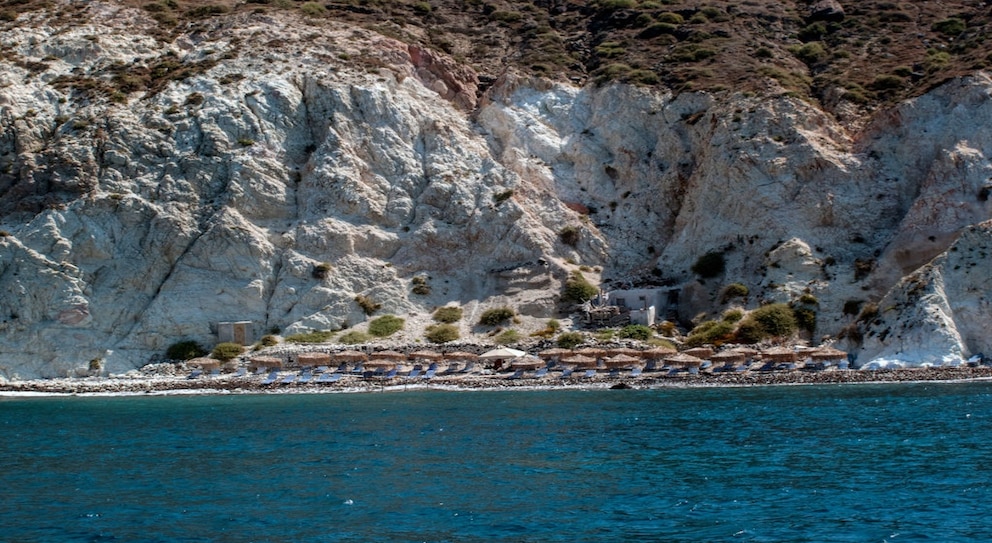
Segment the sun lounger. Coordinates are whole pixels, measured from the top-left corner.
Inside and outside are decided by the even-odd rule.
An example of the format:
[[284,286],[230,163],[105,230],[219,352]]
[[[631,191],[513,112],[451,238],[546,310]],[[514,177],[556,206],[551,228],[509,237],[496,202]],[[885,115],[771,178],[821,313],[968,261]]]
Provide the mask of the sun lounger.
[[514,380],[521,379],[523,376],[524,370],[516,370],[513,374],[508,377],[508,379]]
[[211,370],[209,374],[210,377],[215,377],[219,376],[221,372],[219,368],[214,368],[216,369]]
[[203,372],[201,371],[203,370],[196,369],[198,370],[193,370],[187,377],[187,379],[195,379],[201,376]]
[[585,371],[585,373],[581,376],[585,379],[589,379],[595,377],[597,373],[597,370],[593,369],[589,369]]
[[634,377],[640,376],[642,373],[642,368],[638,367],[634,367],[631,371],[631,376]]
[[391,379],[396,377],[398,375],[398,371],[395,367],[387,372],[386,373],[384,377],[387,379]]
[[688,368],[688,372],[693,375],[698,375],[700,370],[698,367],[693,366]]
[[420,365],[416,365],[410,373],[408,377],[412,378],[416,378],[420,376],[422,371],[422,367]]
[[571,368],[565,368],[562,372],[561,378],[563,379],[570,378],[572,375],[574,370]]
[[537,378],[541,378],[546,376],[549,370],[549,368],[545,367],[546,368],[541,368],[537,370],[534,377]]
[[431,363],[426,371],[423,376],[425,379],[429,379],[434,377],[436,373],[437,368],[437,364],[435,363]]
[[323,373],[317,378],[315,382],[320,384],[327,383],[331,383],[335,382],[341,378],[341,373]]
[[326,366],[321,365],[317,367],[314,371],[314,373],[321,374],[325,373],[330,369]]
[[235,377],[245,377],[247,374],[247,369],[243,367],[240,368],[239,367],[235,374]]
[[287,385],[292,383],[297,379],[297,375],[293,374],[287,376],[281,380],[281,384]]
[[306,372],[305,372],[300,376],[299,383],[302,384],[306,384],[310,382],[313,376],[312,373]]
[[266,368],[264,366],[260,366],[255,370],[254,374],[257,375],[263,375],[265,372]]
[[618,368],[612,368],[608,373],[608,377],[613,378],[619,377],[620,373],[620,369]]
[[263,385],[270,385],[274,383],[278,378],[278,372],[273,371],[266,377],[267,378],[260,383]]

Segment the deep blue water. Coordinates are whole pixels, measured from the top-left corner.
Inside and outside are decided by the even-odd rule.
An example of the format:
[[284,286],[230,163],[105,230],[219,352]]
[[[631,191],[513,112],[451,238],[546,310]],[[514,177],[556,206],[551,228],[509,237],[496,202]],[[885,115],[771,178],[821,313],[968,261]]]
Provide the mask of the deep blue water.
[[939,542],[992,541],[992,383],[630,391],[420,392],[318,395],[0,399],[0,541],[93,542],[582,541]]

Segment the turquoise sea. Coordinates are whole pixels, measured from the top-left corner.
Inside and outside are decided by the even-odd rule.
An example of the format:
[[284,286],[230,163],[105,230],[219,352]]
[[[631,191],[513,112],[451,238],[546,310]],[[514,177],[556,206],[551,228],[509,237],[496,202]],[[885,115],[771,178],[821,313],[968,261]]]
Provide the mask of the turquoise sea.
[[960,384],[851,385],[636,391],[513,391],[471,392],[419,391],[360,394],[64,398],[0,398],[0,541],[23,542],[223,542],[510,541],[817,542],[992,541],[992,383]]

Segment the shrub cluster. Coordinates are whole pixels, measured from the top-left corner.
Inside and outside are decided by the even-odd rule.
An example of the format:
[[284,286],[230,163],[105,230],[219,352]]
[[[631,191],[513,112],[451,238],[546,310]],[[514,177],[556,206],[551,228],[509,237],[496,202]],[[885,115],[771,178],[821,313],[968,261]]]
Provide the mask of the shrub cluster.
[[170,360],[188,360],[199,357],[205,356],[207,352],[197,341],[187,340],[175,343],[169,346],[166,351],[166,357]]
[[625,339],[632,339],[645,341],[651,337],[652,331],[649,327],[637,324],[633,324],[623,327],[619,332],[619,337]]
[[376,302],[370,298],[366,296],[362,295],[357,295],[355,298],[355,302],[360,306],[366,315],[371,315],[382,307],[381,304]]
[[459,339],[460,335],[458,328],[451,324],[443,323],[445,324],[440,324],[428,326],[425,332],[425,338],[430,342],[438,344],[450,342]]
[[479,324],[487,326],[498,326],[510,320],[515,315],[515,311],[509,307],[502,307],[486,310],[480,317]]
[[242,353],[244,349],[243,346],[236,343],[228,342],[217,343],[212,352],[211,356],[216,359],[226,362],[236,357]]
[[342,335],[338,340],[340,343],[348,345],[366,343],[372,339],[370,335],[357,330],[353,330]]
[[718,346],[731,340],[734,339],[736,328],[734,323],[724,320],[718,321],[710,320],[701,323],[694,328],[686,339],[685,344],[691,347],[696,347],[708,344]]
[[566,349],[572,349],[585,342],[585,337],[579,332],[567,332],[560,335],[557,340],[556,343],[558,347]]
[[311,272],[312,277],[319,280],[323,280],[328,277],[332,268],[330,263],[325,262],[316,265]]
[[462,319],[463,311],[461,307],[451,306],[444,306],[446,307],[441,307],[436,310],[433,315],[433,320],[434,320],[440,323],[453,323]]
[[368,329],[368,333],[379,338],[387,337],[402,329],[405,323],[404,319],[391,315],[384,315],[369,322]]
[[599,293],[599,289],[588,281],[579,271],[574,271],[570,276],[566,282],[562,296],[563,301],[575,303],[582,303],[592,299]]
[[721,302],[726,303],[731,300],[738,298],[746,298],[749,294],[749,289],[744,285],[740,283],[732,283],[724,287],[721,296]]
[[520,341],[521,337],[520,333],[513,329],[508,329],[498,334],[493,340],[495,344],[502,345],[507,345],[514,344]]
[[786,337],[795,333],[798,327],[794,312],[788,305],[781,303],[776,303],[763,306],[749,313],[739,324],[737,330],[737,340],[743,343],[756,343],[770,337]]
[[291,335],[284,338],[287,343],[303,344],[318,343],[326,343],[334,336],[334,332],[326,330],[320,331],[315,330]]

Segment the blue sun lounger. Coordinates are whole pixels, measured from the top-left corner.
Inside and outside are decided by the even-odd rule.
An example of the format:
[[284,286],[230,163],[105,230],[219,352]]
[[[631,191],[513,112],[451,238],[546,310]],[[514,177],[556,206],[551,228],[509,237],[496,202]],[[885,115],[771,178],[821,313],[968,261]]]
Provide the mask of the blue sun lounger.
[[562,371],[561,378],[563,379],[570,378],[572,375],[574,370],[571,368],[566,368]]
[[294,382],[297,378],[297,375],[293,374],[287,376],[281,380],[281,384],[290,384]]
[[586,379],[588,379],[592,378],[597,374],[597,370],[593,369],[589,369],[587,370],[586,370],[582,377]]
[[631,371],[630,376],[635,377],[640,376],[642,373],[642,368],[638,366],[635,366]]
[[199,377],[203,374],[202,370],[196,369],[198,370],[193,370],[187,377],[187,379],[195,379]]
[[549,368],[545,367],[543,368],[538,369],[534,376],[536,378],[541,378],[547,375]]
[[278,372],[273,371],[260,383],[263,385],[270,385],[274,383],[278,378]]

